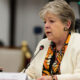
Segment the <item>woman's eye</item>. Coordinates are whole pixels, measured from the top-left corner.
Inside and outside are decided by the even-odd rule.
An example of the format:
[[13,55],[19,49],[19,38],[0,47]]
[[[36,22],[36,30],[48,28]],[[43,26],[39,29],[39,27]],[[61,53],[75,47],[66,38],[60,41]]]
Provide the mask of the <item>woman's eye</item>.
[[51,20],[49,21],[52,23],[55,21]]
[[46,22],[47,21],[44,21],[44,25]]

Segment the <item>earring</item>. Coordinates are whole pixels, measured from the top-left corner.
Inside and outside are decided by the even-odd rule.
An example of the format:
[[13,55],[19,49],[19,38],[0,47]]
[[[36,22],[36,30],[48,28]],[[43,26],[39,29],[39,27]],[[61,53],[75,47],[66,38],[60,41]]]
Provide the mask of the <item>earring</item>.
[[66,27],[64,27],[64,31],[68,31],[69,29]]

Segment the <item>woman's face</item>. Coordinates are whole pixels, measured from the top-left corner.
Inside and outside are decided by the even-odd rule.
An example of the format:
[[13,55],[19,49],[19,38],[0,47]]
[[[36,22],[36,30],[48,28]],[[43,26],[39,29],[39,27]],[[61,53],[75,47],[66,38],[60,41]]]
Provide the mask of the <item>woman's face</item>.
[[66,31],[64,31],[65,24],[62,23],[58,16],[51,13],[46,13],[45,17],[44,18],[45,29],[44,27],[45,31],[45,33],[48,39],[54,41],[52,42],[57,42],[64,36]]

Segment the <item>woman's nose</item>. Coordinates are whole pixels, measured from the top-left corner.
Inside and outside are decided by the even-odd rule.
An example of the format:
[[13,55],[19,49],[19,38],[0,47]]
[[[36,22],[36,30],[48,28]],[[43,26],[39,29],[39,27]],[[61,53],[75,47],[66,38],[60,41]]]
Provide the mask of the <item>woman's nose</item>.
[[45,28],[49,28],[49,23],[47,21],[45,24]]

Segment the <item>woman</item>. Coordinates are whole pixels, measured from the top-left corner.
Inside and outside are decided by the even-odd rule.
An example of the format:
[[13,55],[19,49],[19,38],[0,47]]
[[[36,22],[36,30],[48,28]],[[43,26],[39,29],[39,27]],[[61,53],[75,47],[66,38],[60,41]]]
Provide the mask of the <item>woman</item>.
[[[65,1],[61,0],[57,0],[50,2],[44,6],[40,12],[40,17],[43,19],[44,23],[44,27],[45,33],[47,37],[48,38],[46,38],[42,40],[41,40],[36,49],[35,55],[38,52],[37,56],[34,59],[31,63],[27,70],[26,71],[26,72],[29,77],[30,78],[40,80],[80,80],[80,61],[79,63],[80,59],[80,34],[74,32],[75,21],[75,17],[73,12],[71,8]],[[44,49],[39,51],[39,49],[42,44],[44,47]]]

